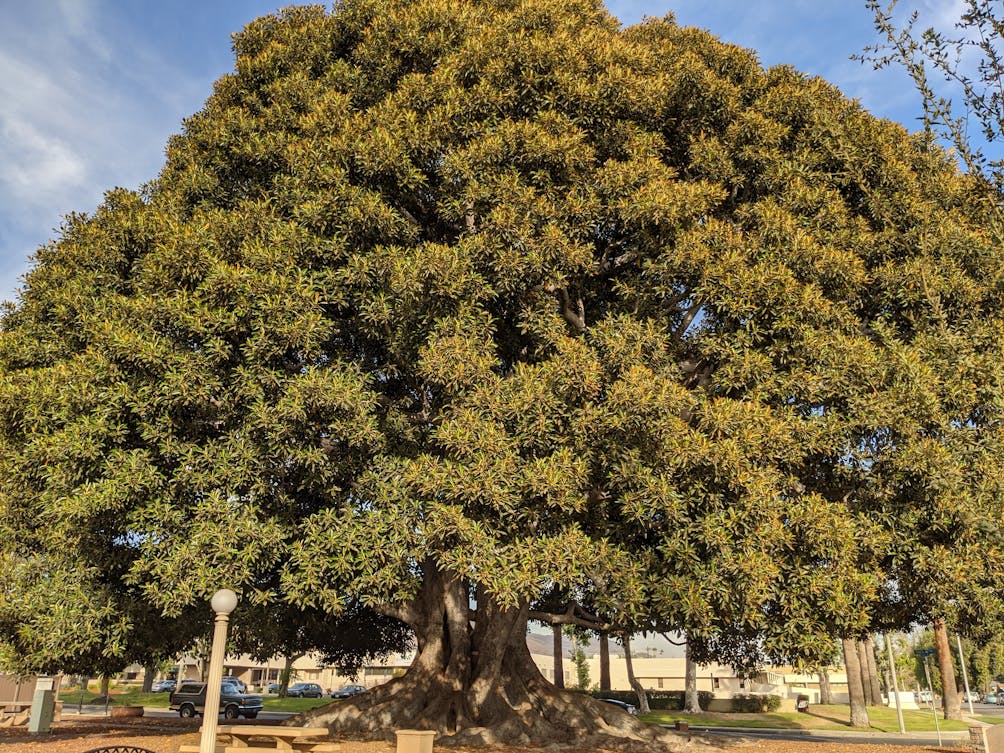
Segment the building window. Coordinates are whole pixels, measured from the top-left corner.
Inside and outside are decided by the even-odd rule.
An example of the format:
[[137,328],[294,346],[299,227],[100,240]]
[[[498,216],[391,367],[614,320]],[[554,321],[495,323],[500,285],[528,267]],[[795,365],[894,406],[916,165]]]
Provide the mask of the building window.
[[661,677],[657,679],[657,687],[660,689],[664,688],[664,681],[662,677]]
[[719,678],[712,677],[712,685],[713,689],[717,690],[720,689],[720,682]]

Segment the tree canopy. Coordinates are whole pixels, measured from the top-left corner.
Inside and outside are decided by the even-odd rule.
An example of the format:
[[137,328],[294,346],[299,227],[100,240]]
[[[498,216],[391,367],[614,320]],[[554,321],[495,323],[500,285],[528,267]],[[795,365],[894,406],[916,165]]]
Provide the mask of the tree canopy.
[[[785,67],[762,69],[755,54],[664,18],[623,29],[596,0],[342,0],[333,9],[295,7],[255,21],[233,38],[237,64],[168,146],[165,170],[144,192],[111,191],[93,216],[70,216],[56,241],[42,249],[0,331],[0,551],[14,576],[0,588],[0,623],[25,625],[38,614],[32,595],[69,578],[73,618],[108,627],[83,638],[51,613],[52,645],[31,645],[31,661],[84,650],[129,627],[118,608],[124,594],[139,594],[152,608],[175,616],[226,584],[250,606],[321,610],[335,617],[360,605],[409,625],[419,654],[409,675],[355,701],[364,710],[394,707],[399,726],[413,719],[462,736],[538,742],[566,729],[646,735],[613,709],[572,712],[575,703],[543,680],[525,650],[526,621],[561,617],[538,609],[548,595],[583,593],[605,623],[685,631],[699,646],[748,647],[779,661],[830,653],[833,635],[858,635],[884,613],[905,620],[931,607],[924,595],[997,531],[1003,274],[995,200],[926,138],[871,116],[829,84]],[[313,718],[366,730],[367,717],[341,706]]]

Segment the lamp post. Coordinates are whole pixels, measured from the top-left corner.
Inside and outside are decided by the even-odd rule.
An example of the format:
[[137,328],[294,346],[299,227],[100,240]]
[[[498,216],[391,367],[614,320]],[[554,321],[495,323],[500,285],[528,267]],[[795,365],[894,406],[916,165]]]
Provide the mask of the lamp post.
[[215,614],[215,618],[205,702],[200,742],[200,753],[214,753],[219,711],[223,665],[225,657],[227,629],[230,614],[237,605],[238,597],[234,592],[228,589],[221,589],[214,594],[210,604]]

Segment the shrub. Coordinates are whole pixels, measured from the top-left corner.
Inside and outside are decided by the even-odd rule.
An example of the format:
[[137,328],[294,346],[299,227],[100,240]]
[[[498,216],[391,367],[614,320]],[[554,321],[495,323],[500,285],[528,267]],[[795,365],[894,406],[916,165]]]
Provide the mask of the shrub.
[[781,700],[780,696],[772,695],[742,694],[734,694],[732,699],[735,707],[735,711],[741,713],[763,713],[777,710],[780,706]]

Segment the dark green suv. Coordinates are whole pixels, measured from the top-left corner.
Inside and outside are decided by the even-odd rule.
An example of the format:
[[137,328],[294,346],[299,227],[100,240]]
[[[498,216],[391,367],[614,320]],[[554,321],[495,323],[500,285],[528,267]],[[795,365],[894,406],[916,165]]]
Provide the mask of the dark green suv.
[[[235,719],[240,716],[250,719],[256,718],[263,707],[261,696],[240,693],[237,687],[229,683],[221,683],[220,709],[218,713],[222,713],[226,719]],[[180,716],[184,718],[193,717],[197,714],[204,715],[207,683],[201,682],[185,681],[170,696],[170,709],[178,711]]]

